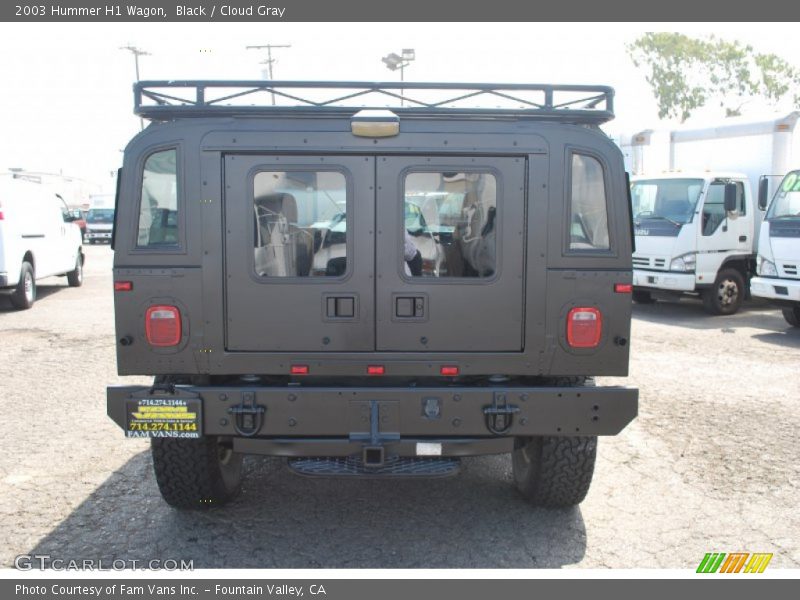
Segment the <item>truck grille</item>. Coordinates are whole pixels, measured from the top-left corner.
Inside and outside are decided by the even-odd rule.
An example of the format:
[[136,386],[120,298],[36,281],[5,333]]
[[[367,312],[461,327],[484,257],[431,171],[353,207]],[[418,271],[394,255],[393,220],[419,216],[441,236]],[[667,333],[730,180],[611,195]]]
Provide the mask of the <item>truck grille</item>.
[[408,457],[388,457],[382,466],[376,467],[368,467],[363,464],[361,457],[314,457],[312,458],[291,458],[288,462],[290,469],[301,475],[312,476],[376,477],[384,478],[391,477],[441,477],[453,475],[459,471],[460,463],[459,458],[445,457],[428,458]]
[[797,264],[783,264],[782,266],[786,276],[794,277],[798,277],[798,268]]
[[643,268],[666,269],[666,258],[653,258],[637,256],[633,256],[632,261],[634,266]]

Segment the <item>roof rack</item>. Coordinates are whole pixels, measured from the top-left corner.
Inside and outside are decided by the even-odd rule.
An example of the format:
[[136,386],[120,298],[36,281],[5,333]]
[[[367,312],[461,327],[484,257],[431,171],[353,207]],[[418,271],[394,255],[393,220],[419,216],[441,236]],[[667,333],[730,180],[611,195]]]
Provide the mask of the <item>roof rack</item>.
[[[444,117],[497,119],[502,118],[549,120],[571,123],[598,125],[613,119],[613,88],[604,86],[534,84],[417,83],[403,82],[330,82],[295,81],[142,81],[134,84],[135,114],[158,122],[189,117],[240,116],[351,116],[362,109],[389,109],[401,116],[416,118]],[[484,106],[474,106],[476,100]]]

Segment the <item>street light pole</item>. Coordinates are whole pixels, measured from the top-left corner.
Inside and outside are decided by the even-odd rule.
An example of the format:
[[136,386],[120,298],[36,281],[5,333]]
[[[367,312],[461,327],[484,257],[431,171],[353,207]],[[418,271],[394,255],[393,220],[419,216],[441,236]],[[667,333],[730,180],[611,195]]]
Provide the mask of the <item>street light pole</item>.
[[[118,49],[124,50],[128,50],[133,54],[135,63],[135,68],[136,82],[140,82],[139,60],[139,56],[150,55],[150,53],[140,49],[136,47],[129,43],[129,44]],[[143,119],[144,118],[140,117],[140,127],[142,131],[144,128]]]
[[[400,70],[400,81],[404,83],[404,70],[411,62],[415,60],[415,49],[403,49],[401,55],[395,53],[391,53],[381,59],[382,61],[391,71]],[[403,89],[401,88],[400,93],[401,107],[404,106],[404,100]]]
[[[267,59],[259,64],[266,64],[268,68],[269,79],[270,81],[274,80],[273,73],[273,63],[277,60],[272,58],[272,48],[291,48],[291,45],[277,45],[268,44],[264,45],[254,45],[246,46],[246,49],[252,49],[256,50],[267,49]],[[271,98],[273,107],[276,104],[274,92],[271,92]]]

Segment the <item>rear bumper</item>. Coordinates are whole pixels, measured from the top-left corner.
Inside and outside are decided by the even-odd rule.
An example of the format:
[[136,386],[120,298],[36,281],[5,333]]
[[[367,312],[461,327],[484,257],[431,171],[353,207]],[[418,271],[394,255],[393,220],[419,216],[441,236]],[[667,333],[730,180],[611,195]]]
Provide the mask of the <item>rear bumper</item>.
[[800,304],[800,280],[755,277],[751,279],[750,288],[752,295],[777,301],[776,304],[783,305]]
[[441,444],[441,455],[457,456],[508,452],[513,446],[513,437],[537,436],[615,435],[636,417],[638,410],[638,390],[624,387],[510,387],[503,388],[453,387],[430,388],[298,387],[206,387],[176,386],[172,392],[139,386],[124,386],[107,388],[107,407],[109,418],[127,431],[128,411],[140,401],[184,399],[200,405],[200,435],[229,436],[234,439],[234,449],[246,453],[285,456],[345,456],[358,452],[365,446],[384,446],[388,451],[401,456],[416,455],[430,447],[425,444]]
[[695,291],[695,273],[679,273],[667,271],[650,271],[635,269],[633,271],[633,284],[636,288],[659,289],[674,291],[686,292]]

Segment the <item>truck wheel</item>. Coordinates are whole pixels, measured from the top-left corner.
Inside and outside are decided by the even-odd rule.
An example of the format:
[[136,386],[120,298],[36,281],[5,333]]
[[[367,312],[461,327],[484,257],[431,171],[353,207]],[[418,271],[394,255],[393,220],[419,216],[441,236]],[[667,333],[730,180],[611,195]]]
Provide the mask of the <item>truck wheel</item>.
[[33,266],[27,262],[22,263],[19,283],[10,298],[13,306],[22,310],[31,308],[35,302],[36,296],[36,284]]
[[541,436],[529,438],[517,438],[512,456],[512,468],[514,480],[517,488],[526,500],[535,506],[557,508],[577,505],[585,498],[591,483],[596,458],[597,440],[596,436],[568,437]]
[[74,287],[80,287],[83,282],[83,256],[81,252],[79,252],[76,261],[75,269],[67,273],[67,278],[69,286]]
[[155,438],[151,440],[151,451],[157,483],[162,496],[169,505],[181,509],[205,509],[224,504],[233,499],[240,491],[242,472],[242,460],[243,456],[220,442],[219,438],[210,436],[196,439]]
[[633,299],[635,303],[642,304],[650,304],[655,303],[655,300],[649,291],[638,290],[634,290],[632,294]]
[[783,315],[785,319],[788,323],[794,327],[800,327],[800,307],[794,307],[792,308],[786,308],[782,310]]
[[745,287],[742,275],[736,269],[725,269],[720,271],[712,287],[703,292],[703,302],[706,311],[714,315],[730,315],[736,313],[740,308],[745,292]]

